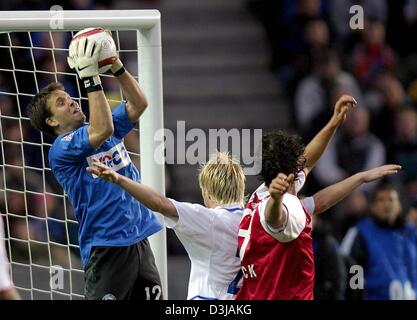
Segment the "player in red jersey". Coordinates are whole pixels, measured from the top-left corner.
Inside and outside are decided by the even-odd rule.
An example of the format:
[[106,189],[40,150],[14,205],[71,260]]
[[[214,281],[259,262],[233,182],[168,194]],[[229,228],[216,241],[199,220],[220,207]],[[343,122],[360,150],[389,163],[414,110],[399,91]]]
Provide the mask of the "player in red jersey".
[[262,167],[261,176],[264,182],[254,193],[247,204],[240,226],[239,235],[239,251],[244,278],[242,287],[237,295],[237,299],[313,299],[314,271],[314,263],[311,233],[311,214],[304,208],[303,204],[296,196],[304,183],[306,177],[323,153],[338,127],[343,123],[350,108],[357,104],[353,97],[344,95],[336,102],[334,114],[328,123],[305,148],[299,137],[280,132],[273,132],[263,137],[262,146]]

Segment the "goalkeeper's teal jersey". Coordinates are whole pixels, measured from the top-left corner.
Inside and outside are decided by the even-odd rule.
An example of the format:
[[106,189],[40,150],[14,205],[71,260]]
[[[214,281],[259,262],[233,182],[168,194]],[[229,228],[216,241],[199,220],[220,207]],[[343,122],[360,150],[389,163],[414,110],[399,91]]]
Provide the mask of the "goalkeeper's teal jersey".
[[98,178],[86,170],[87,166],[91,164],[94,157],[119,173],[130,178],[135,181],[140,182],[140,174],[132,162],[123,142],[123,138],[132,130],[133,125],[127,117],[125,101],[113,110],[114,134],[102,144],[99,148],[95,149],[90,145],[87,130],[89,126],[85,125],[74,131],[63,134],[56,138],[49,152],[49,163],[55,177],[67,194],[73,206],[76,217],[79,223],[79,241],[83,266],[87,266],[92,246],[113,246],[117,247],[131,245],[142,240],[163,228],[154,213],[140,203],[123,189],[116,185]]

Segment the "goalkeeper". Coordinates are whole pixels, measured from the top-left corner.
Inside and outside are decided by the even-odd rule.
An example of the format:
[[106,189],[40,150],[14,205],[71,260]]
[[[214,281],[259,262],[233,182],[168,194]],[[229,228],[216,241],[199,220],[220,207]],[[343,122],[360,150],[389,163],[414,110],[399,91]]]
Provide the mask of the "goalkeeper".
[[155,215],[121,188],[100,179],[86,171],[87,166],[93,164],[92,159],[97,159],[121,173],[140,183],[140,174],[132,162],[122,140],[132,129],[147,106],[147,100],[138,84],[118,58],[113,64],[111,71],[121,87],[126,99],[112,111],[106,99],[101,85],[98,68],[98,61],[101,45],[87,37],[71,41],[68,60],[70,67],[75,69],[87,92],[89,108],[89,124],[85,124],[86,118],[78,104],[64,91],[64,87],[58,83],[51,83],[36,94],[28,108],[28,114],[32,125],[39,130],[56,137],[49,151],[49,163],[55,177],[67,194],[73,206],[76,217],[79,223],[79,241],[82,260],[85,272],[85,299],[125,299],[134,300],[162,298],[160,279],[147,237],[159,231],[162,227]]

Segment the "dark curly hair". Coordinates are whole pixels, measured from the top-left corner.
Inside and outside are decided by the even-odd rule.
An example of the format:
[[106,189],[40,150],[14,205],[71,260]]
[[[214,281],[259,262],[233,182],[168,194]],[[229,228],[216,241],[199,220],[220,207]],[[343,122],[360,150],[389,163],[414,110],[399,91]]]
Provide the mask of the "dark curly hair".
[[269,186],[272,180],[280,173],[288,175],[292,173],[295,175],[304,167],[306,161],[303,156],[305,149],[305,147],[301,140],[301,137],[297,135],[293,135],[280,131],[274,131],[262,136],[262,167],[260,175],[266,186]]

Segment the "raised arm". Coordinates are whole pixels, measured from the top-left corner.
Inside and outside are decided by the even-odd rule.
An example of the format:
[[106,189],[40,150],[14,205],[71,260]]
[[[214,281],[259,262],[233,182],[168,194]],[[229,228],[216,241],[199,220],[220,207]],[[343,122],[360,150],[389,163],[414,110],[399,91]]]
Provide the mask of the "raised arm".
[[112,118],[111,109],[105,96],[103,90],[88,93],[89,111],[90,115],[89,120],[88,134],[90,143],[93,148],[97,148],[107,139],[113,134],[114,128]]
[[80,79],[82,79],[86,90],[89,104],[89,110],[90,116],[89,121],[88,134],[90,143],[93,148],[97,148],[107,139],[113,134],[114,128],[112,118],[111,110],[107,100],[104,94],[99,75],[98,64],[99,55],[101,48],[101,44],[92,40],[85,36],[84,38],[73,40],[70,45],[69,50],[68,64],[73,69],[75,69]]
[[367,171],[361,172],[351,176],[350,177],[330,186],[323,189],[313,195],[315,207],[314,212],[316,214],[322,213],[342,200],[358,187],[364,183],[371,182],[382,178],[385,176],[397,173],[402,167],[398,165],[385,165]]
[[129,120],[133,123],[137,122],[139,118],[149,104],[144,93],[140,87],[138,83],[134,78],[124,67],[119,58],[113,65],[111,69],[113,74],[119,83],[121,87],[123,94],[127,101],[126,108]]
[[282,227],[285,222],[286,218],[286,214],[284,211],[282,200],[283,200],[283,196],[287,191],[292,183],[294,179],[294,174],[291,174],[288,176],[282,173],[279,173],[276,178],[272,180],[271,184],[269,186],[269,192],[271,196],[267,201],[265,212],[265,221],[267,222],[268,226],[276,229]]
[[334,113],[331,119],[326,125],[311,141],[306,147],[303,157],[306,159],[306,164],[304,170],[307,175],[310,172],[325,151],[330,141],[334,135],[338,127],[343,123],[346,118],[347,113],[352,107],[356,105],[356,100],[352,97],[348,95],[344,95],[335,103]]
[[145,206],[153,211],[158,212],[168,217],[178,217],[177,211],[173,203],[166,197],[149,187],[134,181],[112,170],[106,166],[100,163],[97,159],[93,159],[93,166],[87,168],[88,171],[107,181],[109,181],[118,185],[125,190]]

